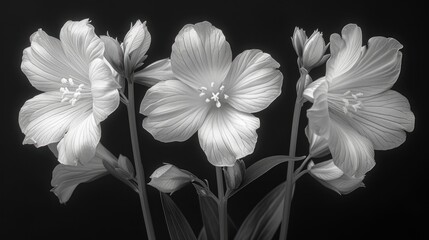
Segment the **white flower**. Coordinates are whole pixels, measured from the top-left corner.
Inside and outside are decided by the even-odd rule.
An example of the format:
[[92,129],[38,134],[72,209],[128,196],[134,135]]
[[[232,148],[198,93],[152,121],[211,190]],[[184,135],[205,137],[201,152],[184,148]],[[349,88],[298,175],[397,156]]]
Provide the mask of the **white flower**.
[[[105,147],[100,144],[97,147],[95,156],[84,165],[80,163],[74,166],[59,164],[53,169],[51,184],[53,188],[51,191],[56,195],[61,203],[66,203],[70,198],[72,194],[75,189],[79,184],[92,181],[107,174],[108,172],[106,168],[104,167],[103,160],[108,162],[113,165],[118,165],[117,160]],[[50,144],[49,147],[58,158],[58,154],[56,144]]]
[[342,170],[347,176],[361,177],[374,166],[374,150],[384,150],[397,147],[405,141],[406,135],[404,131],[412,131],[414,127],[414,116],[410,109],[408,101],[404,96],[390,89],[396,81],[400,72],[402,54],[399,50],[403,47],[396,39],[381,37],[373,37],[368,42],[368,47],[362,47],[362,37],[360,28],[352,23],[343,28],[342,37],[337,34],[332,34],[330,44],[331,56],[326,65],[326,76],[310,84],[304,92],[304,97],[313,102],[313,106],[308,110],[309,126],[317,135],[327,140],[334,164]]
[[216,166],[233,166],[236,160],[253,152],[257,138],[256,130],[260,124],[259,119],[250,114],[263,110],[280,94],[283,76],[277,69],[279,65],[271,56],[258,50],[247,50],[240,54],[232,61],[230,47],[221,30],[217,29],[208,22],[203,22],[193,25],[187,25],[179,32],[172,47],[171,64],[174,75],[179,80],[169,80],[158,83],[148,90],[141,104],[140,112],[147,116],[143,122],[143,127],[153,135],[155,139],[163,142],[184,141],[188,139],[198,130],[200,145],[206,154],[210,163]]
[[60,31],[60,40],[50,36],[40,29],[30,37],[31,46],[25,49],[23,53],[21,68],[33,86],[39,90],[44,92],[27,101],[21,109],[19,115],[19,124],[22,131],[25,135],[24,144],[33,144],[37,147],[58,142],[59,162],[70,165],[76,165],[79,159],[84,164],[94,157],[101,135],[100,123],[118,107],[119,101],[118,85],[110,68],[106,63],[103,56],[104,44],[94,32],[94,28],[87,19],[78,22],[68,21]]
[[325,62],[329,58],[329,54],[324,55],[328,47],[325,43],[322,33],[318,31],[314,31],[312,35],[308,38],[304,30],[297,27],[296,26],[292,38],[292,43],[295,50],[298,56],[298,60],[299,68],[303,67],[304,68],[309,71],[313,68],[319,66]]
[[189,172],[185,170],[180,169],[173,165],[169,164],[165,164],[164,166],[160,167],[153,172],[151,176],[150,175],[151,181],[147,184],[154,187],[160,191],[166,193],[172,193],[178,190],[183,187],[194,179],[193,175]]
[[350,177],[346,175],[334,164],[332,160],[330,160],[315,164],[312,160],[307,166],[309,172],[312,176],[326,187],[335,191],[340,194],[347,194],[351,192],[360,187],[366,186],[362,182],[364,176],[356,178],[354,177]]

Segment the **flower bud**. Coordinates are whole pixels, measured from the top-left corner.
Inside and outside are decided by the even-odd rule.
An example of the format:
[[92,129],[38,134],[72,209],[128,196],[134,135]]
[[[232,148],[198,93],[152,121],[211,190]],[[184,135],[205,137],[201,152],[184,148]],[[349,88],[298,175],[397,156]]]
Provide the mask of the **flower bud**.
[[246,168],[243,160],[240,159],[235,162],[234,166],[230,167],[225,167],[223,168],[226,181],[228,188],[232,190],[237,188],[240,186],[245,174]]
[[134,70],[142,65],[144,60],[146,57],[146,53],[150,45],[151,41],[151,36],[146,26],[146,22],[141,23],[138,19],[134,26],[131,26],[131,28],[126,35],[124,39],[123,45],[124,49],[124,61],[126,74],[127,78]]
[[306,40],[307,42],[307,37],[305,32],[303,29],[296,27],[295,27],[292,39],[292,43],[298,58],[302,58],[303,51]]
[[103,42],[105,47],[104,56],[105,58],[113,68],[113,69],[121,75],[125,74],[124,73],[124,55],[123,50],[121,46],[117,40],[109,36],[100,36],[100,38]]
[[189,172],[178,168],[173,165],[169,164],[165,164],[165,165],[155,170],[150,177],[151,181],[148,184],[153,187],[154,187],[160,191],[166,193],[172,193],[178,190],[183,187],[194,179],[193,175]]
[[322,137],[318,136],[308,125],[305,129],[305,133],[308,139],[309,143],[309,155],[313,158],[318,158],[323,157],[329,154],[330,153],[328,143],[328,141]]
[[329,56],[330,55],[324,55],[326,51],[328,46],[326,45],[325,44],[322,33],[318,32],[319,31],[314,31],[314,32],[306,42],[303,49],[302,60],[302,67],[306,68],[309,71],[313,68],[325,63]]
[[364,184],[362,182],[364,176],[357,178],[348,176],[340,169],[334,164],[332,160],[327,161],[316,164],[311,160],[307,167],[311,175],[323,185],[328,188],[340,194],[347,194],[351,192],[360,187],[364,187]]

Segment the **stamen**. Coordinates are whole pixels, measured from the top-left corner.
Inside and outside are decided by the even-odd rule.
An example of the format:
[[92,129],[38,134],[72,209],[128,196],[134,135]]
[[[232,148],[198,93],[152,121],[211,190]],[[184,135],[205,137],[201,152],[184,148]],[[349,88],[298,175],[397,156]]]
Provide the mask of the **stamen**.
[[68,82],[70,85],[70,86],[74,86],[74,82],[72,78],[70,78],[69,77]]
[[230,97],[226,94],[224,94],[224,99],[228,99]]
[[209,103],[210,101],[209,97],[208,99],[207,97],[205,100],[206,103]]
[[66,84],[68,82],[67,79],[63,78],[61,79],[61,83]]
[[221,107],[221,104],[218,100],[216,103],[216,107],[219,108]]
[[355,94],[348,90],[342,95],[346,97],[341,99],[344,104],[344,105],[342,108],[344,114],[348,115],[351,117],[352,117],[349,112],[349,108],[347,107],[351,107],[355,113],[356,112],[362,108],[362,101],[359,101],[358,98],[364,95],[364,94],[360,92]]
[[212,96],[211,99],[215,101],[218,101],[219,99],[218,94],[219,96],[219,92],[216,93],[216,94],[212,92]]
[[211,86],[213,89],[214,85],[214,82],[211,82]]
[[[70,91],[67,86],[61,87],[59,88],[60,92],[62,93],[61,102],[64,102],[68,101],[73,107],[75,105],[77,101],[81,98],[83,89],[85,85],[83,84],[79,84],[77,88],[73,91]],[[76,85],[71,77],[67,79],[62,77],[61,82],[63,84],[68,85],[71,87],[76,87]]]
[[221,91],[223,91],[225,87],[223,86],[225,85],[221,85],[219,89]]
[[205,92],[202,92],[198,95],[201,97],[205,95]]

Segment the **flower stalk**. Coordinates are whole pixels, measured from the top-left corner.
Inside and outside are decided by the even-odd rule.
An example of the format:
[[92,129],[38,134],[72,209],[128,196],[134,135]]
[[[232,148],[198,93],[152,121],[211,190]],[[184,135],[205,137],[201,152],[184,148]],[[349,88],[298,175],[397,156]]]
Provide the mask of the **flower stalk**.
[[[294,161],[288,161],[287,173],[287,177],[285,187],[286,191],[285,192],[285,198],[284,202],[283,215],[279,240],[284,240],[287,236],[288,226],[290,215],[290,211],[292,199],[294,179]],[[292,127],[290,141],[289,152],[289,156],[294,157],[296,152],[297,136],[298,134],[299,122],[301,111],[302,103],[299,97],[297,97],[295,103],[293,117]]]
[[218,197],[219,201],[218,202],[219,222],[220,240],[226,240],[228,239],[227,228],[227,199],[225,196],[224,191],[222,169],[221,167],[216,167],[216,175],[217,181]]
[[144,219],[147,235],[149,240],[156,240],[149,206],[147,195],[145,178],[143,166],[141,160],[137,131],[135,111],[134,88],[134,82],[129,80],[128,83],[128,101],[127,108],[129,121],[130,135],[132,144],[132,148],[134,159],[135,166],[136,170],[136,176],[138,185],[140,201]]

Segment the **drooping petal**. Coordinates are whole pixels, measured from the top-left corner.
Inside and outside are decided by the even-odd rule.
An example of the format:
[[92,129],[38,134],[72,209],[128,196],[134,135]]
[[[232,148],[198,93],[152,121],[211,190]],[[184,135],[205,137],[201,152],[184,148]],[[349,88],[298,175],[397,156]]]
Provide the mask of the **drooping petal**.
[[61,42],[57,39],[46,34],[43,30],[40,29],[30,37],[31,46],[24,50],[22,59],[21,68],[24,73],[35,88],[41,91],[58,91],[61,87],[61,79],[77,75],[68,65],[68,61],[62,48]]
[[166,80],[158,83],[147,91],[140,107],[140,113],[147,116],[143,121],[143,128],[153,135],[154,138],[162,142],[183,141],[188,139],[201,127],[209,109],[209,105],[204,102],[199,96],[199,92],[191,88],[187,85],[177,80]]
[[351,177],[360,177],[373,168],[375,164],[374,157],[374,150],[371,141],[361,135],[342,119],[334,114],[331,114],[329,145],[330,150],[335,165],[339,168],[347,175]]
[[91,82],[91,88],[93,104],[93,113],[96,123],[99,123],[108,117],[119,105],[119,93],[117,89],[120,88],[119,84],[115,80],[111,70],[105,63],[102,59],[96,59],[90,63],[89,70],[89,78]]
[[330,91],[335,92],[343,93],[349,90],[352,90],[363,93],[364,96],[369,96],[377,94],[391,88],[398,78],[400,73],[402,54],[399,50],[403,47],[398,41],[392,38],[378,37],[372,37],[368,43],[368,48],[363,51],[361,57],[349,71],[336,77],[330,86]]
[[325,77],[321,77],[315,81],[311,82],[305,89],[303,93],[303,95],[308,101],[313,102],[314,102],[314,92],[322,83],[326,81],[326,79]]
[[175,79],[171,67],[171,63],[170,59],[166,58],[167,59],[162,59],[151,64],[134,74],[134,81],[137,83],[150,87],[154,85],[160,81],[171,80]]
[[251,113],[258,112],[264,109],[276,98],[280,95],[283,79],[283,75],[277,68],[281,67],[270,55],[258,50],[247,50],[235,57],[224,83],[225,87],[225,94],[229,95],[228,101],[233,107],[240,111]]
[[314,102],[311,108],[307,110],[307,116],[309,120],[309,128],[316,134],[321,137],[325,139],[329,139],[330,130],[330,120],[327,95],[328,85],[326,81],[320,81],[317,87],[312,94],[314,98],[313,100]]
[[51,185],[53,186],[52,192],[59,198],[60,203],[66,203],[70,198],[74,190],[79,184],[92,181],[100,177],[105,175],[108,171],[103,167],[102,159],[98,157],[94,157],[88,164],[84,165],[80,165],[74,166],[59,164],[54,168],[52,175]]
[[97,58],[103,58],[104,50],[104,45],[100,38],[96,35],[94,31],[94,27],[90,24],[88,19],[80,21],[69,21],[65,23],[61,30],[60,35],[60,39],[65,53],[70,62],[70,66],[77,72],[82,73],[80,74],[84,77],[76,79],[77,83],[80,84],[80,83],[87,84],[89,80],[88,78],[89,72],[89,66],[92,61]]
[[212,108],[203,124],[198,132],[200,145],[206,154],[209,162],[215,166],[233,166],[236,160],[237,159],[245,157],[253,152],[257,139],[256,129],[258,129],[260,125],[259,119],[250,114],[244,113],[236,110],[228,105],[224,105],[220,108]]
[[97,146],[100,140],[101,134],[101,130],[100,126],[96,121],[93,114],[90,114],[88,117],[78,119],[74,125],[70,127],[69,131],[65,134],[64,138],[60,141],[57,148],[59,153],[58,161],[63,164],[68,165],[76,165],[79,161],[84,165],[95,156]]
[[342,30],[342,36],[336,34],[332,34],[330,38],[330,51],[331,55],[330,59],[326,62],[326,76],[328,81],[336,82],[335,78],[343,74],[353,67],[358,60],[361,54],[362,50],[362,33],[360,28],[355,24],[347,24]]
[[311,161],[308,165],[308,169],[310,170],[310,174],[323,185],[328,188],[340,194],[347,194],[364,185],[361,181],[365,178],[362,176],[357,178],[353,177],[350,177],[346,175],[334,164],[332,160],[327,161],[315,164]]
[[29,100],[24,104],[19,113],[19,123],[21,130],[25,135],[24,144],[33,144],[37,147],[44,146],[51,143],[60,141],[71,124],[82,116],[89,115],[91,108],[91,103],[83,99],[79,101],[78,100],[74,106],[67,102],[61,102],[61,92],[46,92],[38,95]]
[[[213,82],[218,85],[222,82],[227,74],[231,64],[232,59],[232,55],[230,47],[221,30],[213,26],[208,22],[201,22],[194,25],[186,25],[179,33],[176,37],[175,42],[172,47],[171,61],[172,69],[177,78],[191,87],[197,89],[203,86],[207,87]],[[217,88],[220,86],[214,86]]]
[[413,113],[411,112],[409,102],[404,96],[397,92],[392,90],[390,90],[375,96],[361,99],[363,103],[363,107],[358,110],[349,121],[358,132],[369,139],[373,144],[375,150],[385,150],[397,147],[405,141],[406,137],[405,131],[411,132],[414,128],[414,122],[415,118]]

